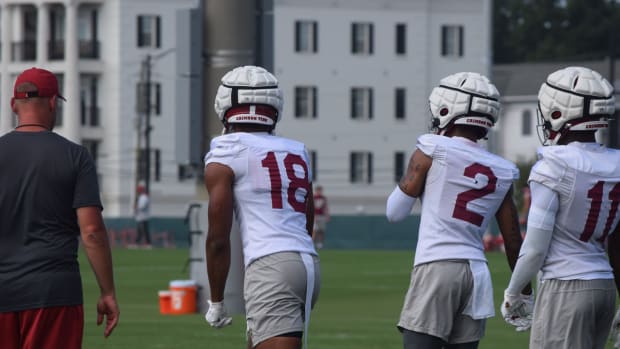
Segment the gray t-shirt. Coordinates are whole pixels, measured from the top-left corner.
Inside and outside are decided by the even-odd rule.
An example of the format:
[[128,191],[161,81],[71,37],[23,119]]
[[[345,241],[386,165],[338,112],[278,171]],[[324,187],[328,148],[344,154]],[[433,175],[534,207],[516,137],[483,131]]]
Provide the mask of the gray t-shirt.
[[15,131],[0,137],[0,312],[15,311],[53,306],[66,306],[83,304],[82,289],[77,256],[79,231],[76,208],[92,206],[102,208],[95,165],[86,149],[52,132],[21,132]]

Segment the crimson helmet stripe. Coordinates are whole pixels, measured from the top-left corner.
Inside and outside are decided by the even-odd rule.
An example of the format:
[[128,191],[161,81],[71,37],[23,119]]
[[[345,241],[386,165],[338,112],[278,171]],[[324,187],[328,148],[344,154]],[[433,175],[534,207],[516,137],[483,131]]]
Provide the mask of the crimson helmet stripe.
[[278,113],[276,109],[270,106],[257,104],[258,105],[250,104],[246,104],[244,105],[240,105],[231,108],[226,111],[224,119],[230,123],[255,123],[273,125],[277,117]]

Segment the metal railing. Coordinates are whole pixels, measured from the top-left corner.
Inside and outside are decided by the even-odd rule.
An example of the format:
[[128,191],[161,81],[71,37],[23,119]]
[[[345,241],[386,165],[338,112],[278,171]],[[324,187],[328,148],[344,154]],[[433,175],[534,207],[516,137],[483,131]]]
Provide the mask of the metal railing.
[[52,40],[48,41],[48,59],[51,60],[63,60],[65,56],[65,40],[63,39],[58,39],[56,40]]
[[99,41],[95,40],[79,40],[79,57],[87,59],[100,59],[100,45]]
[[20,61],[32,61],[36,60],[36,40],[24,40],[20,42],[11,42],[12,50],[11,59],[13,62]]
[[100,108],[96,106],[82,106],[81,111],[81,124],[84,126],[90,126],[95,127],[100,126]]

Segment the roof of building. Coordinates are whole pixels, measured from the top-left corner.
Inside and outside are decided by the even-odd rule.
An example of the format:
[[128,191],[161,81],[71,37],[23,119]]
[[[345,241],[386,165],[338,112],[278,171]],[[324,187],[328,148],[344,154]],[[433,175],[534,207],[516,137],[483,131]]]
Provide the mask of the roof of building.
[[[611,64],[610,60],[603,60],[599,61],[584,61],[562,62],[540,62],[526,63],[504,64],[494,65],[492,68],[492,80],[498,89],[501,96],[536,96],[541,85],[545,81],[547,76],[551,73],[562,68],[570,66],[581,66],[590,68],[598,72],[611,81],[610,77]],[[616,60],[615,65],[615,80],[618,81],[620,66],[620,60]]]

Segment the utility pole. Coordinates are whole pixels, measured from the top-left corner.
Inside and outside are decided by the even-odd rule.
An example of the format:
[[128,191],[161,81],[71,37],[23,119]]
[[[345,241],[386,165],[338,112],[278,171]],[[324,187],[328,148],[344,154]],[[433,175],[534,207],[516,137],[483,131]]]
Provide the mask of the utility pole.
[[147,194],[150,195],[150,188],[151,166],[151,148],[150,144],[151,122],[150,117],[151,119],[151,55],[147,54],[144,64],[145,64],[145,95],[144,99],[145,107],[145,126],[144,130],[145,144],[145,186]]
[[[142,62],[141,66],[140,83],[140,90],[141,94],[137,102],[137,107],[139,115],[138,126],[138,157],[137,161],[138,165],[136,188],[143,181],[147,194],[150,194],[151,144],[150,146],[151,120],[151,64],[152,58],[149,53]],[[144,138],[144,145],[141,143]]]

